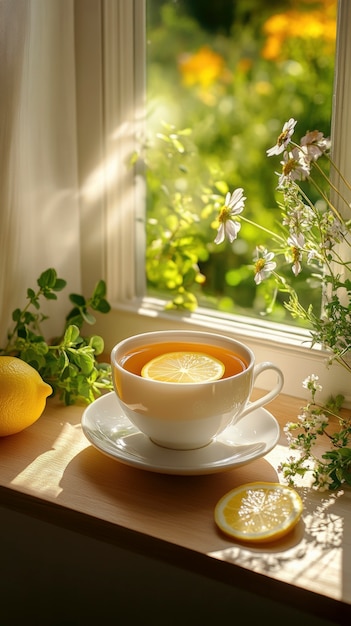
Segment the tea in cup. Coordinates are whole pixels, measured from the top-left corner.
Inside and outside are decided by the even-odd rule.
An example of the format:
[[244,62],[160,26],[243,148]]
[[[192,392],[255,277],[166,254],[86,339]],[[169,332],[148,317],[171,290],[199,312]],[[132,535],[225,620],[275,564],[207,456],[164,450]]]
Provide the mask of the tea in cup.
[[[253,352],[244,344],[232,338],[209,332],[186,330],[165,330],[135,335],[121,341],[111,351],[111,362],[114,388],[123,410],[130,421],[156,444],[168,448],[182,450],[196,449],[207,445],[230,425],[271,401],[281,392],[284,382],[283,374],[279,367],[268,361],[256,364]],[[277,381],[271,390],[254,402],[250,402],[251,393],[258,376],[267,369],[276,372]]]

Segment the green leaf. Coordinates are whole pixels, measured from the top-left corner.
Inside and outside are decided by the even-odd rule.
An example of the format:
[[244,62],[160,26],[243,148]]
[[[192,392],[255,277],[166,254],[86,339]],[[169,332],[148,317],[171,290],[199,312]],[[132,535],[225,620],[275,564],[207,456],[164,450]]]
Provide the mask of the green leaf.
[[75,309],[70,312],[66,319],[67,323],[74,325],[80,328],[83,324],[84,321],[79,309]]
[[101,299],[95,309],[96,310],[102,313],[108,313],[111,309],[111,307],[107,300],[103,298],[104,299]]
[[346,481],[348,485],[351,485],[351,473],[349,472],[344,472],[343,477],[345,481]]
[[92,325],[96,322],[96,318],[91,314],[87,311],[82,310],[82,316],[84,320],[85,321],[89,324]]
[[48,300],[57,300],[57,298],[56,294],[49,291],[50,292],[44,292],[44,297]]
[[342,468],[338,467],[335,470],[335,475],[340,484],[341,483],[343,479],[343,472]]
[[171,143],[171,139],[166,135],[162,133],[158,133],[157,132],[156,137],[168,143]]
[[106,294],[106,285],[105,281],[101,280],[97,283],[97,284],[94,290],[93,295],[93,299],[96,298],[103,298]]
[[38,310],[39,310],[40,306],[39,302],[39,298],[37,294],[31,289],[29,289],[31,288],[27,289],[27,297],[32,305]]
[[179,153],[184,153],[185,149],[184,146],[178,139],[174,138],[172,140],[174,146]]
[[187,173],[185,174],[189,173],[189,171],[187,167],[182,164],[179,165],[179,170],[183,173]]
[[45,355],[49,352],[49,347],[47,343],[41,337],[37,337],[35,342],[34,340],[31,344],[31,345],[36,354],[41,355]]
[[53,287],[54,290],[56,291],[60,291],[64,289],[67,284],[67,282],[63,279],[57,278],[54,286]]
[[66,383],[73,380],[77,376],[78,370],[77,366],[69,360],[68,366],[63,370],[62,377],[61,377],[63,381],[66,381]]
[[20,309],[18,308],[14,310],[12,314],[12,320],[16,322],[20,321],[22,313]]
[[85,306],[86,305],[86,301],[84,297],[82,295],[76,294],[75,295],[74,293],[69,295],[69,298],[72,303],[79,307]]
[[68,367],[69,363],[69,359],[65,351],[63,350],[59,350],[57,354],[53,357],[51,364],[48,364],[50,373],[55,374],[59,377],[66,367]]
[[191,128],[185,128],[181,130],[177,130],[178,135],[183,136],[190,136],[192,133],[193,132]]
[[52,288],[55,286],[57,278],[57,274],[55,270],[53,268],[49,268],[41,274],[37,282],[40,287],[43,288]]
[[228,185],[226,181],[220,180],[221,181],[216,181],[214,184],[215,187],[223,196],[226,195],[229,190],[228,187]]
[[94,358],[90,355],[83,352],[71,352],[71,358],[85,376],[88,376],[94,368]]
[[36,295],[33,289],[29,288],[27,290],[27,295],[28,299],[32,300],[33,299],[37,296]]
[[96,355],[101,355],[104,349],[104,340],[99,336],[93,335],[95,336],[90,337],[89,344],[91,346],[94,351]]
[[69,325],[66,330],[64,336],[63,341],[64,345],[67,345],[74,344],[80,335],[80,330],[77,326],[73,325]]

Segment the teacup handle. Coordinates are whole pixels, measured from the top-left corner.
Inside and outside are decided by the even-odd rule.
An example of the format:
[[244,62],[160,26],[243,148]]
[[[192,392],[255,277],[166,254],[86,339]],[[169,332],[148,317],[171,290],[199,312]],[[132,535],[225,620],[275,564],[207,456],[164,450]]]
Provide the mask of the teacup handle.
[[249,401],[239,415],[237,421],[239,420],[254,410],[263,406],[278,396],[283,387],[284,383],[284,377],[282,372],[279,367],[274,364],[270,362],[263,362],[254,366],[253,377],[253,387],[258,376],[263,372],[267,370],[274,370],[278,375],[278,379],[276,384],[273,389],[268,392],[260,398],[252,402]]

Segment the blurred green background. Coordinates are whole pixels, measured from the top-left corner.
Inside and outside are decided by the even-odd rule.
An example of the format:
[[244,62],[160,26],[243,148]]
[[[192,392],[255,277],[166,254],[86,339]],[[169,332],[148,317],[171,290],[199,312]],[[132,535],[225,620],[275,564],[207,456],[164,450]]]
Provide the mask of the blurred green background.
[[[227,312],[252,316],[267,315],[271,320],[292,323],[290,315],[283,306],[284,294],[278,294],[274,307],[270,307],[274,286],[270,280],[256,287],[251,261],[257,244],[263,244],[274,251],[269,241],[254,227],[243,223],[238,239],[232,244],[215,245],[215,218],[227,192],[243,186],[246,198],[245,216],[273,230],[279,229],[280,211],[277,205],[280,195],[276,190],[281,157],[266,158],[266,150],[275,144],[284,123],[292,117],[298,121],[294,136],[298,140],[309,130],[319,129],[330,137],[336,26],[336,0],[313,1],[297,0],[273,1],[243,0],[147,0],[147,108],[145,161],[147,182],[147,242],[146,269],[149,294],[167,298],[167,308],[194,309],[199,305]],[[303,303],[312,303],[318,310],[321,296],[320,284],[306,267],[293,283]],[[287,264],[282,271],[292,278],[291,266]],[[312,189],[309,197],[316,199]]]

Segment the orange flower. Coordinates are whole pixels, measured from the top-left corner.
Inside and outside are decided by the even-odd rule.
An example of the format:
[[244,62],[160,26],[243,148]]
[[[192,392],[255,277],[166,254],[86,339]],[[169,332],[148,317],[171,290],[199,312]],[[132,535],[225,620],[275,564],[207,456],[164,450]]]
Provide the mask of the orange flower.
[[183,55],[179,61],[179,66],[182,76],[184,84],[188,86],[199,85],[202,87],[208,87],[224,74],[224,60],[222,56],[212,50],[208,46],[204,46],[193,54]]
[[267,36],[266,42],[262,52],[263,58],[270,60],[276,60],[282,56],[282,51],[285,41],[290,38],[313,39],[319,39],[324,40],[326,44],[334,44],[336,36],[336,4],[335,0],[324,0],[322,9],[304,12],[293,10],[284,13],[272,15],[264,24],[264,31]]

